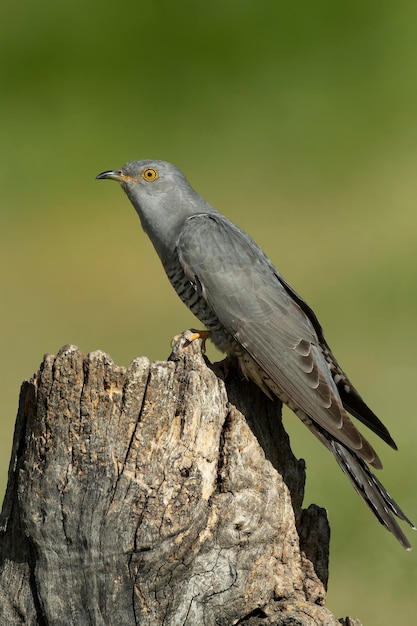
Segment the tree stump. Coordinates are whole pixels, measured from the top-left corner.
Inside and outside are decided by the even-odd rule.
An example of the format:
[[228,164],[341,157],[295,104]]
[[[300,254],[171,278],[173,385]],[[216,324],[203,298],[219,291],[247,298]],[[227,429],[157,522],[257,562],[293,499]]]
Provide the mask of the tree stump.
[[56,356],[46,355],[38,373],[22,385],[6,494],[0,524],[0,623],[9,625],[69,626],[74,625],[151,626],[272,625],[340,625],[324,606],[328,570],[329,528],[325,511],[313,505],[303,511],[304,463],[293,456],[281,421],[281,405],[269,399],[231,367],[226,378],[202,356],[199,341],[189,343],[183,335],[167,361],[150,363],[146,358],[136,358],[127,369],[115,365],[107,355],[99,351],[83,356],[75,346],[65,346]]

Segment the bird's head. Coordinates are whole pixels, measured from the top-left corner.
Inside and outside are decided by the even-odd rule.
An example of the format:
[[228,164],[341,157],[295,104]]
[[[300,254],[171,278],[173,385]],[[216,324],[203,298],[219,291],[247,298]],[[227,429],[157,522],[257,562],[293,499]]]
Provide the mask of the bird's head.
[[142,160],[127,163],[121,169],[102,172],[95,178],[115,180],[120,183],[123,189],[127,194],[135,206],[138,205],[154,203],[159,207],[166,197],[170,196],[172,199],[191,189],[187,181],[181,171],[175,166],[167,162],[156,160]]
[[173,250],[185,220],[192,215],[214,210],[194,191],[181,171],[174,165],[163,161],[155,160],[142,160],[127,163],[121,169],[105,171],[98,175],[96,179],[108,179],[118,181],[132,203],[140,218],[143,227],[149,236],[162,259]]

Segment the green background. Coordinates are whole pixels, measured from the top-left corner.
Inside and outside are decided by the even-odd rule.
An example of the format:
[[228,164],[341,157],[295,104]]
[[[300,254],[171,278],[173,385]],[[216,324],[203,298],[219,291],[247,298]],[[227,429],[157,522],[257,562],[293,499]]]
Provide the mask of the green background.
[[[170,337],[196,322],[174,294],[131,206],[115,183],[94,181],[96,174],[134,159],[157,158],[176,162],[202,196],[252,234],[284,275],[317,312],[339,361],[367,400],[390,429],[399,446],[398,454],[377,442],[386,469],[379,477],[413,520],[417,521],[415,453],[417,438],[415,390],[417,386],[417,211],[417,4],[410,1],[297,2],[228,0],[205,2],[123,2],[74,0],[68,3],[24,0],[3,2],[0,22],[1,216],[0,243],[1,301],[0,322],[2,415],[0,424],[1,492],[5,487],[20,382],[36,371],[45,352],[55,353],[65,343],[76,343],[84,353],[102,348],[119,364],[127,365],[137,354],[160,360],[168,357]],[[416,612],[417,549],[407,554],[373,518],[331,459],[288,410],[285,417],[296,455],[306,458],[308,471],[307,500],[328,508],[332,528],[331,561],[328,607],[339,617],[350,613],[368,625],[414,624]],[[417,545],[417,534],[409,532],[410,539]]]

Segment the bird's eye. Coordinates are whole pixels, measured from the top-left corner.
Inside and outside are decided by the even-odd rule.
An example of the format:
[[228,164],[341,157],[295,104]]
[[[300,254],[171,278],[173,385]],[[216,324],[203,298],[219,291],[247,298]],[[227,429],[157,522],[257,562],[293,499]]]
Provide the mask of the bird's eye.
[[158,175],[157,171],[151,168],[146,168],[141,174],[141,176],[144,180],[149,181],[153,181],[157,179]]

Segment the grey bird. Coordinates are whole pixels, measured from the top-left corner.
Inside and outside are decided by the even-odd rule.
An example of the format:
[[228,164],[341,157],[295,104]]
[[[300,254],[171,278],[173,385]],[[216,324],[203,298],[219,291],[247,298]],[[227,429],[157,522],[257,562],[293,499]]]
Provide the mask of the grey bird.
[[177,167],[167,162],[155,160],[142,160],[128,163],[118,170],[105,171],[96,178],[118,180],[138,214],[143,228],[150,238],[161,260],[167,275],[178,295],[207,329],[214,344],[226,354],[237,359],[243,375],[252,380],[270,397],[275,396],[288,405],[316,437],[331,451],[340,467],[377,518],[408,551],[412,547],[397,522],[396,517],[414,526],[369,468],[381,469],[382,465],[377,453],[352,422],[348,412],[375,433],[393,449],[397,447],[386,427],[365,403],[338,364],[324,337],[322,328],[314,312],[283,278],[262,250],[249,236],[200,197]]

